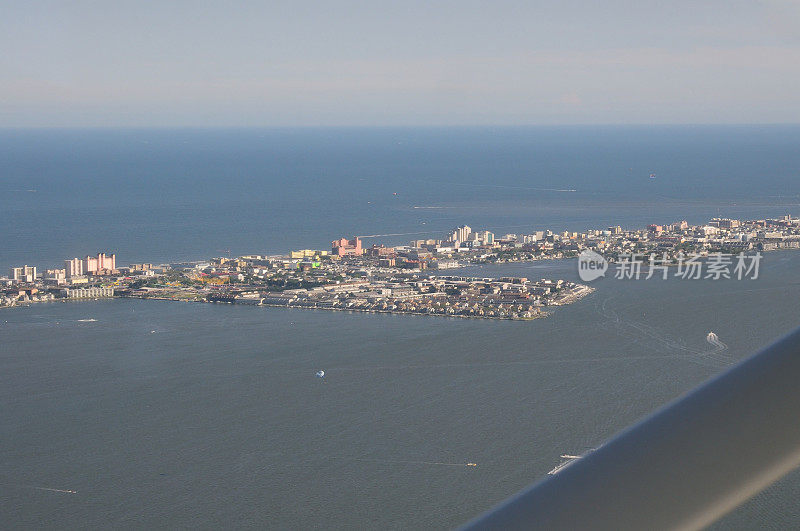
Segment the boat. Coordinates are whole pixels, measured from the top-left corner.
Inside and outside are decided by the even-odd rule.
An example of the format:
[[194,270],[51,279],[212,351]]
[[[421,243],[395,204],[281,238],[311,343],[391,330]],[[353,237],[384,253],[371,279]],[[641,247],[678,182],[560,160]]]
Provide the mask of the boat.
[[554,475],[566,468],[585,456],[594,451],[594,449],[590,449],[582,454],[578,455],[562,454],[560,457],[564,460],[551,470],[547,473],[550,475]]

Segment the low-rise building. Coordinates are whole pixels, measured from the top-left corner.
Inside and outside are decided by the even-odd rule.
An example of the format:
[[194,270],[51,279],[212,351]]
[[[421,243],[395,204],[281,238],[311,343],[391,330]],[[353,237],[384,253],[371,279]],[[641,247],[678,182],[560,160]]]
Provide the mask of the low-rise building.
[[61,293],[64,298],[71,299],[100,298],[107,297],[114,297],[114,287],[89,287],[87,288],[66,288],[61,290]]

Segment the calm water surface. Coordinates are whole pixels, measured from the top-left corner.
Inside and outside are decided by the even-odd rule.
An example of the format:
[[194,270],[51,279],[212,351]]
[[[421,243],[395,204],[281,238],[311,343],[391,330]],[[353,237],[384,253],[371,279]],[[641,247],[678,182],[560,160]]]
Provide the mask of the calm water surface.
[[[43,304],[0,312],[0,400],[1,513],[6,524],[40,527],[212,527],[439,528],[456,526],[543,475],[559,462],[559,455],[596,446],[611,435],[795,326],[800,285],[800,252],[768,254],[759,280],[720,282],[600,280],[593,295],[540,321],[516,322],[380,315],[135,300]],[[795,499],[800,481],[792,476],[728,517],[721,528],[798,527]],[[472,268],[472,273],[574,277],[574,262]],[[729,349],[715,353],[704,337],[713,330]],[[322,368],[324,381],[314,376]]]
[[[443,528],[458,525],[547,473],[564,453],[581,453],[797,325],[800,254],[786,251],[765,256],[761,279],[751,282],[629,281],[599,280],[595,294],[540,321],[508,322],[124,300],[37,305],[0,311],[0,519],[4,527],[69,528],[102,527]],[[800,213],[800,126],[750,127],[240,130],[0,131],[0,268],[24,264],[53,268],[68,258],[104,250],[115,251],[120,264],[201,259],[220,254],[269,253],[326,245],[342,235],[385,235],[366,239],[397,244],[418,237],[437,237],[462,222],[503,233],[668,223],[682,218],[698,224],[716,215],[750,218]],[[800,478],[794,474],[727,518],[720,529],[799,528]],[[465,274],[575,278],[575,263],[555,262],[469,269]],[[729,347],[718,353],[705,340],[711,330]]]

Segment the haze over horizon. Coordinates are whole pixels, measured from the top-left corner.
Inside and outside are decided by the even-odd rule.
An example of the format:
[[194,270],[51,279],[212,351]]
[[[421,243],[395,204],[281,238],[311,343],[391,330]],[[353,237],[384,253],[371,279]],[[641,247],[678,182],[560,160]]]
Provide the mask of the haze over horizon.
[[606,2],[569,1],[549,4],[520,2],[335,2],[301,5],[285,2],[240,2],[217,5],[194,2],[111,4],[84,1],[4,5],[0,19],[0,43],[6,51],[0,58],[0,127],[418,126],[691,123],[800,123],[800,32],[800,3],[769,0],[760,2]]

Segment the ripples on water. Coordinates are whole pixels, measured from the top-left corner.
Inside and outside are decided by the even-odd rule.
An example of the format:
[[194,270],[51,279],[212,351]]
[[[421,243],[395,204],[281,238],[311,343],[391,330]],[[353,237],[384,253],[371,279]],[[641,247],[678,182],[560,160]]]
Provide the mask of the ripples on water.
[[[579,454],[795,326],[800,282],[799,253],[769,253],[758,282],[598,281],[594,295],[534,322],[508,322],[123,300],[37,305],[0,311],[0,513],[6,526],[53,527],[454,527],[547,473],[565,452]],[[233,254],[283,252],[293,248],[322,247],[343,234],[390,235],[367,240],[398,244],[415,235],[434,237],[463,222],[500,233],[642,225],[687,219],[698,224],[714,216],[757,217],[800,213],[796,184],[800,127],[734,128],[535,128],[531,129],[234,131],[0,132],[0,189],[37,191],[0,194],[1,268],[27,263],[52,268],[66,258],[103,250],[117,251],[119,263],[198,259],[230,249]],[[795,506],[800,482],[794,475],[729,516],[721,528],[800,528]],[[469,269],[464,274],[576,278],[574,263],[545,262]]]
[[[550,318],[529,322],[505,322],[126,300],[43,304],[3,311],[0,426],[6,450],[2,455],[3,506],[18,507],[8,523],[41,526],[157,525],[161,526],[266,525],[285,527],[448,527],[463,522],[554,468],[561,454],[583,452],[794,326],[800,253],[772,254],[764,258],[764,274],[757,282],[621,281],[607,278],[596,283],[597,291],[580,303],[558,309]],[[728,526],[797,525],[793,510],[797,482],[789,479],[730,516]],[[575,276],[570,262],[483,267],[480,274]]]

